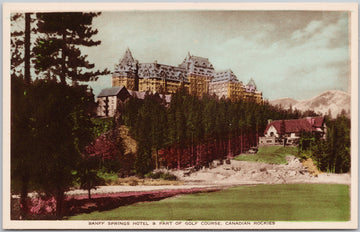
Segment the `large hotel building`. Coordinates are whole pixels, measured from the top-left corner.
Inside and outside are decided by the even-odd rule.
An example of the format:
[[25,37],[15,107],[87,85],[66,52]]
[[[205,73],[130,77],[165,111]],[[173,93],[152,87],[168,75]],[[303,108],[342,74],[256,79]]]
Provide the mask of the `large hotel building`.
[[219,71],[215,71],[212,65],[207,58],[199,57],[188,54],[181,64],[176,67],[157,63],[156,61],[152,63],[140,63],[134,59],[129,49],[127,49],[124,56],[116,66],[112,76],[112,87],[125,86],[128,90],[144,92],[147,91],[165,94],[170,94],[175,92],[179,89],[181,85],[191,94],[201,97],[207,94],[212,95],[214,94],[220,98],[224,97],[234,101],[239,100],[254,101],[258,103],[262,103],[262,93],[257,90],[253,79],[250,80],[247,85],[237,79],[235,75],[231,70]]

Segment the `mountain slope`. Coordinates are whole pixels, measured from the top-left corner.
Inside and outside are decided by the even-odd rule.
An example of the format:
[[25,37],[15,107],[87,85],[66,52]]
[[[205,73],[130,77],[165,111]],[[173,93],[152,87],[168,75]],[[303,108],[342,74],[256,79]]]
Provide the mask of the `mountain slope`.
[[291,107],[289,106],[294,106],[297,102],[298,104],[298,100],[297,100],[290,98],[280,98],[282,99],[271,100],[269,101],[271,105],[279,105],[283,108],[287,109]]
[[351,106],[350,101],[351,97],[349,93],[337,90],[331,90],[324,92],[319,95],[314,97],[310,99],[298,101],[294,99],[288,98],[278,99],[269,101],[271,105],[281,105],[284,109],[288,109],[291,105],[293,109],[297,109],[302,111],[311,110],[324,115],[331,111],[331,116],[336,117],[343,109],[349,116]]

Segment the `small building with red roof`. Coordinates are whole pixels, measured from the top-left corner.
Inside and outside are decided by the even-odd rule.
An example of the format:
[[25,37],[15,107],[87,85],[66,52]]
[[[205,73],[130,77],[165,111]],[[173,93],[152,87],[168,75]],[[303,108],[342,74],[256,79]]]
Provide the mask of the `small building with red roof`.
[[288,144],[296,144],[300,137],[301,133],[306,132],[314,133],[318,133],[321,137],[325,138],[326,131],[326,127],[324,117],[305,117],[307,118],[288,120],[279,120],[273,121],[269,120],[269,122],[264,132],[264,137],[259,137],[259,145],[271,145],[276,144],[281,142],[281,140],[285,138]]

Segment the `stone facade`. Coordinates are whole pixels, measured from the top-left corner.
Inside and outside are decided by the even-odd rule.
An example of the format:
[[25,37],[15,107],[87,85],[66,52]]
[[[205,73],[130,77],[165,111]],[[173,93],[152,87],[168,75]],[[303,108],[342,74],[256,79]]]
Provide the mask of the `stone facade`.
[[262,94],[261,92],[257,90],[254,80],[251,78],[247,85],[244,85],[242,86],[244,95],[243,94],[243,99],[246,101],[250,101],[261,102],[262,100]]
[[115,114],[119,106],[119,104],[123,102],[130,97],[130,94],[125,87],[113,87],[111,88],[103,89],[100,93],[97,98],[98,107],[97,108],[97,116],[102,117],[113,117]]
[[[134,97],[141,100],[144,100],[147,92],[139,91],[128,90],[123,86],[119,87],[115,87],[103,89],[100,93],[97,98],[97,109],[96,113],[98,117],[114,117],[117,112],[118,111],[122,112],[124,105],[129,98]],[[171,101],[171,94],[159,94],[160,98],[165,100],[164,104],[167,108]]]
[[238,80],[234,73],[230,70],[215,72],[214,68],[207,58],[195,56],[188,54],[183,61],[178,67],[169,65],[159,64],[155,61],[154,63],[140,63],[132,57],[131,50],[127,49],[124,56],[116,66],[112,78],[112,86],[125,86],[128,90],[156,92],[164,94],[168,94],[175,93],[181,86],[191,94],[201,97],[207,94],[213,95],[214,94],[220,98],[223,97],[231,99],[233,101],[239,100],[254,101],[258,103],[262,103],[262,93],[256,90],[256,86],[253,79],[249,81],[248,85],[244,85],[241,81]]
[[243,93],[244,89],[243,88],[243,84],[242,82],[237,80],[237,78],[232,71],[233,70],[225,70],[227,71],[223,71],[215,73],[214,77],[210,83],[210,87],[209,92],[211,95],[214,94],[221,98],[223,97],[228,98],[233,101],[240,100],[241,100],[244,94]]

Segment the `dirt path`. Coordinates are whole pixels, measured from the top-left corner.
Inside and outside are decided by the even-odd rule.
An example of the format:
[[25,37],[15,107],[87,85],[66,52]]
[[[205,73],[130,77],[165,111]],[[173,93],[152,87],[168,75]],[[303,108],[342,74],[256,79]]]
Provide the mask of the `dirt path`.
[[[200,185],[188,184],[190,185],[184,184],[186,185],[174,185],[152,186],[100,186],[95,190],[91,190],[92,197],[93,196],[106,194],[110,194],[125,193],[130,194],[142,192],[155,192],[165,190],[183,190],[202,189],[206,189],[216,187],[216,185],[215,184],[211,185]],[[77,190],[72,190],[67,192],[66,195],[74,197],[79,196],[87,196],[88,193],[87,190],[75,189]]]

